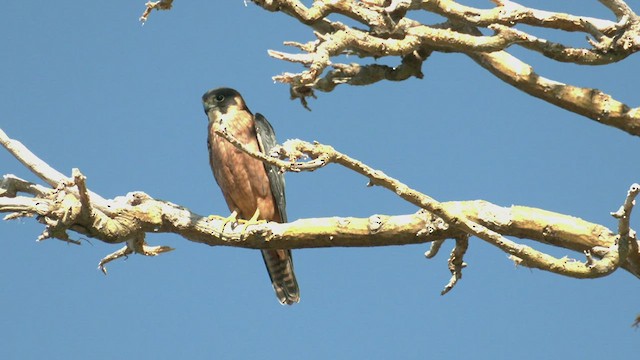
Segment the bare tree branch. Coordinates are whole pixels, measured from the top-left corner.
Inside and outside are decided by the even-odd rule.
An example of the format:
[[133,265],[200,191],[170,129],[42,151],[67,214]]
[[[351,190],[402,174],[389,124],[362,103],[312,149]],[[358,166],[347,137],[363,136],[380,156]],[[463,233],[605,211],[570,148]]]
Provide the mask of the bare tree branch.
[[494,1],[498,6],[492,9],[485,10],[459,4],[450,0],[440,0],[438,1],[416,1],[418,7],[458,22],[480,27],[487,27],[493,24],[499,24],[512,27],[517,24],[524,24],[538,27],[554,29],[570,32],[584,32],[593,34],[594,27],[601,34],[613,34],[616,23],[607,20],[590,17],[579,16],[563,13],[547,11],[526,7],[512,1]]
[[638,244],[635,230],[630,228],[630,219],[632,210],[635,204],[635,199],[640,191],[640,184],[632,184],[627,194],[625,201],[618,211],[611,214],[611,215],[619,219],[618,234],[619,232],[618,250],[621,260],[624,260],[631,251],[631,256],[635,256],[638,251]]
[[599,0],[602,4],[608,8],[615,14],[618,19],[622,19],[622,18],[634,15],[633,11],[631,9],[624,1],[620,0]]
[[[146,233],[169,232],[178,234],[189,240],[206,244],[264,249],[269,248],[298,248],[344,246],[377,246],[411,244],[456,239],[456,246],[449,260],[452,277],[444,292],[450,290],[460,277],[463,265],[462,258],[467,246],[466,240],[469,235],[474,235],[496,246],[519,261],[523,265],[572,277],[583,278],[605,276],[620,266],[640,278],[640,256],[636,239],[627,236],[632,254],[621,259],[617,244],[618,236],[605,227],[569,216],[538,209],[518,206],[504,208],[482,201],[454,202],[439,202],[360,162],[336,151],[330,146],[294,140],[288,142],[271,154],[291,159],[284,161],[276,157],[249,151],[222,129],[214,130],[250,155],[289,171],[314,170],[332,162],[346,167],[368,177],[371,185],[378,185],[394,191],[397,195],[425,210],[412,215],[394,216],[374,215],[366,219],[348,218],[304,219],[285,224],[271,223],[247,226],[246,232],[231,228],[225,218],[217,216],[202,217],[181,206],[152,198],[141,192],[130,193],[126,196],[104,201],[108,214],[94,204],[84,177],[76,168],[73,172],[73,180],[62,182],[56,187],[46,191],[14,176],[4,176],[0,190],[0,212],[10,213],[8,219],[34,215],[46,227],[39,239],[56,238],[66,241],[73,241],[66,231],[70,230],[109,243],[125,243],[125,247],[105,257],[100,263],[100,267],[105,273],[104,264],[132,253],[154,256],[174,249],[166,246],[148,246],[145,240]],[[530,247],[508,240],[505,236],[529,239],[581,252],[590,251],[602,260],[577,261],[566,258],[558,259]],[[27,149],[8,146],[17,143],[5,135],[2,144],[11,149],[16,157],[28,157],[40,160]],[[18,195],[21,188],[34,197]],[[630,207],[625,208],[623,217],[629,217]],[[297,161],[307,155],[311,160],[304,162]],[[32,171],[43,172],[37,168]]]
[[[450,210],[434,199],[411,188],[397,180],[354,159],[337,151],[331,147],[317,143],[313,144],[298,140],[289,140],[285,144],[281,152],[286,157],[297,159],[303,153],[314,159],[322,158],[321,167],[331,162],[338,164],[363,175],[369,178],[369,184],[382,186],[392,191],[405,200],[441,218],[449,224],[458,228],[465,233],[479,237],[509,254],[522,265],[549,271],[563,275],[581,278],[599,277],[607,275],[614,271],[620,264],[620,258],[617,251],[610,251],[602,260],[593,266],[589,266],[585,263],[569,261],[565,258],[559,259],[524,245],[515,243],[497,232],[469,219],[461,213]],[[214,123],[214,131],[248,154],[261,160],[272,164],[286,170],[299,171],[299,165],[294,162],[287,164],[248,149],[226,132],[216,128]]]
[[[5,175],[0,185],[0,212],[8,213],[4,220],[33,216],[46,226],[38,240],[53,238],[76,244],[82,244],[68,235],[71,231],[109,243],[124,243],[124,247],[104,257],[99,263],[99,269],[106,273],[106,263],[135,253],[154,257],[174,249],[167,246],[150,246],[146,241],[146,233],[168,232],[178,234],[188,240],[210,245],[266,249],[403,245],[432,242],[425,256],[432,259],[447,239],[455,239],[448,261],[451,278],[442,291],[443,296],[460,281],[470,236],[476,236],[500,249],[519,265],[576,278],[593,278],[609,275],[620,267],[640,278],[640,247],[634,230],[630,228],[630,217],[640,185],[631,185],[621,209],[611,214],[618,219],[617,234],[603,226],[570,216],[522,206],[502,207],[483,201],[441,202],[327,145],[296,140],[288,141],[269,154],[252,151],[230,135],[224,128],[215,128],[216,133],[249,155],[287,171],[314,171],[333,162],[369,178],[369,186],[382,186],[422,210],[415,214],[391,216],[374,214],[368,218],[339,218],[303,219],[284,224],[267,223],[235,228],[223,217],[198,215],[183,207],[136,192],[108,200],[90,191],[85,178],[77,168],[70,178],[54,169],[0,130],[0,143],[49,187],[31,183],[12,175]],[[631,108],[600,90],[569,85],[542,77],[532,67],[507,52],[512,45],[536,52],[552,60],[583,65],[604,65],[620,61],[640,50],[640,19],[623,0],[599,0],[616,17],[616,21],[529,8],[508,0],[494,0],[495,6],[489,9],[469,7],[450,0],[316,0],[308,7],[298,0],[253,0],[256,4],[269,11],[283,12],[314,29],[315,40],[306,43],[284,42],[300,50],[300,54],[269,50],[269,56],[303,65],[304,71],[274,76],[275,80],[290,85],[292,97],[300,99],[305,107],[316,90],[330,92],[339,84],[368,85],[382,80],[401,81],[412,77],[423,78],[422,66],[433,52],[463,52],[497,77],[526,93],[563,108],[634,135],[640,135],[640,108]],[[583,33],[587,36],[581,48],[533,35],[529,28],[520,26]],[[584,261],[555,257],[506,237],[531,240],[584,254]],[[341,63],[333,61],[344,54],[362,58],[399,57],[398,66],[390,66],[373,63]],[[140,19],[144,24],[153,10],[169,10],[173,0],[146,2],[146,9]],[[432,12],[447,20],[439,24],[425,24],[410,18],[416,12]],[[335,15],[346,17],[359,26],[351,26],[332,19]]]
[[156,9],[157,10],[170,10],[172,7],[173,0],[160,0],[154,2],[150,1],[145,4],[146,7],[145,10],[139,19],[139,21],[143,23],[143,24],[147,21],[150,14],[152,10]]
[[448,263],[448,266],[452,276],[449,282],[442,291],[440,295],[444,295],[453,289],[453,288],[462,277],[462,268],[466,267],[466,263],[463,262],[463,257],[467,250],[468,246],[468,236],[466,235],[455,239],[455,246],[450,255]]
[[[403,16],[395,21],[390,20],[384,1],[355,2],[351,1],[316,1],[310,9],[295,0],[278,1],[253,1],[268,10],[285,12],[306,24],[314,24],[321,20],[329,22],[331,30],[316,34],[319,39],[301,48],[307,55],[269,51],[270,56],[280,59],[304,64],[309,69],[297,74],[285,73],[273,79],[290,85],[292,97],[301,99],[307,107],[306,97],[313,96],[313,90],[330,92],[339,84],[365,85],[384,80],[403,80],[413,76],[422,79],[421,65],[432,51],[451,52],[464,52],[501,79],[519,89],[550,103],[635,135],[640,135],[640,116],[639,111],[615,100],[609,95],[597,89],[582,88],[543,78],[537,75],[530,66],[504,51],[508,46],[515,44],[540,53],[554,60],[579,64],[600,65],[622,60],[640,48],[640,19],[623,1],[601,1],[617,16],[618,22],[528,8],[511,1],[496,1],[497,7],[485,10],[462,5],[450,0],[430,1],[410,1],[407,10],[433,12],[449,19],[450,23],[428,26]],[[582,32],[591,36],[583,48],[575,48],[534,36],[524,30],[514,28],[520,24],[571,32]],[[349,53],[362,57],[400,56],[402,60],[397,68],[374,64],[365,65],[332,63],[331,58]],[[334,21],[327,20],[327,16],[334,13],[346,16],[367,26],[369,30],[359,30]],[[494,36],[483,36],[478,27],[495,30]],[[474,35],[466,37],[456,29],[464,29]],[[324,75],[327,66],[333,69]]]
[[548,79],[537,74],[532,67],[506,52],[496,52],[492,53],[468,53],[467,55],[479,64],[504,81],[531,95],[570,111],[584,116],[603,124],[615,127],[633,135],[640,136],[640,108],[631,108],[597,89],[577,87]]
[[[617,21],[530,8],[509,0],[494,0],[495,6],[486,10],[460,4],[452,0],[316,0],[308,7],[298,0],[252,0],[256,4],[270,12],[282,12],[311,27],[317,39],[306,44],[284,42],[303,51],[295,54],[270,50],[269,55],[275,58],[303,65],[306,69],[298,73],[285,73],[272,77],[276,81],[289,84],[292,98],[298,98],[308,110],[307,97],[315,97],[314,91],[331,92],[338,84],[367,85],[383,80],[400,81],[413,77],[423,79],[422,66],[432,52],[463,52],[499,78],[517,88],[550,103],[640,137],[640,107],[633,108],[616,100],[610,95],[597,89],[577,87],[541,77],[533,71],[533,67],[506,52],[508,47],[515,45],[537,52],[555,61],[586,65],[605,65],[622,60],[640,50],[640,18],[623,0],[599,0],[615,16]],[[533,35],[530,27],[569,32],[580,32],[586,35],[584,47],[574,47]],[[336,62],[332,59],[342,55],[354,55],[360,58],[400,57],[398,66]],[[411,15],[420,12],[430,12],[446,18],[446,23],[429,25],[412,19]],[[364,27],[350,26],[328,18],[337,15],[346,17]],[[160,2],[148,3],[144,18],[154,8],[162,8]],[[492,35],[484,35],[482,28],[494,31]]]

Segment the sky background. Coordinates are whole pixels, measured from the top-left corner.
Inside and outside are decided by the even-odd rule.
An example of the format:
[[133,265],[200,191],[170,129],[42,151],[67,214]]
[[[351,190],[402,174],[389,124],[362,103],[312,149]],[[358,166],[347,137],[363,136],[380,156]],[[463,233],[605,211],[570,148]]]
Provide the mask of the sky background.
[[[200,214],[229,214],[209,168],[206,147],[207,120],[199,100],[209,88],[228,86],[240,90],[251,110],[267,116],[281,141],[292,138],[325,142],[441,201],[483,199],[502,206],[525,205],[572,215],[616,229],[616,222],[609,214],[621,205],[629,185],[640,180],[637,162],[640,139],[537,100],[500,81],[463,55],[435,53],[423,66],[424,79],[359,87],[341,86],[310,101],[311,113],[289,98],[287,85],[274,84],[270,76],[302,68],[268,57],[267,49],[288,50],[281,42],[314,40],[311,31],[287,16],[238,1],[176,1],[171,12],[154,12],[145,27],[138,22],[145,1],[6,1],[0,13],[0,128],[64,174],[76,166],[87,176],[90,189],[108,198],[138,190],[187,207]],[[0,223],[0,359],[161,359],[184,358],[342,359],[507,358],[632,358],[640,352],[640,332],[630,326],[640,311],[638,279],[622,270],[598,280],[579,280],[514,266],[504,253],[478,239],[471,238],[463,279],[446,297],[439,294],[449,278],[446,261],[452,244],[448,241],[435,259],[425,260],[426,244],[396,247],[311,249],[293,251],[302,302],[289,308],[277,303],[258,251],[197,245],[172,234],[148,236],[149,244],[174,246],[176,251],[153,258],[136,255],[110,264],[108,277],[96,270],[99,259],[121,247],[90,240],[77,247],[54,240],[35,243],[43,227],[32,219]],[[367,179],[334,165],[312,173],[286,175],[289,219],[336,216],[400,215],[418,210],[382,188],[366,188]],[[631,106],[638,106],[639,56],[599,68],[556,63],[514,47],[511,52],[534,64],[541,75],[571,84],[599,88]],[[536,1],[538,7],[612,18],[597,1]],[[0,153],[0,172],[37,180],[3,149]],[[555,36],[582,45],[585,35]],[[557,256],[582,256],[566,251],[542,247]],[[468,1],[473,5],[492,6],[488,1]],[[398,59],[379,61],[395,65]]]

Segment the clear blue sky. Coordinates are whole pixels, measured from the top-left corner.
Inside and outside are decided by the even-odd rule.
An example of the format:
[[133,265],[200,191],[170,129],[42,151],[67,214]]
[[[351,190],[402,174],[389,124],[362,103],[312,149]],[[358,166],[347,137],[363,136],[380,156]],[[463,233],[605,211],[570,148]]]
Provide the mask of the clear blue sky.
[[[285,50],[282,40],[309,41],[313,34],[291,18],[236,1],[176,1],[172,12],[154,13],[144,28],[137,22],[145,1],[59,1],[54,2],[10,1],[0,11],[0,127],[67,175],[74,166],[84,171],[91,189],[109,198],[138,190],[185,206],[203,215],[229,213],[211,174],[206,153],[206,120],[199,98],[210,87],[229,86],[240,90],[253,112],[261,112],[271,121],[281,141],[292,138],[321,141],[357,158],[442,201],[483,199],[501,205],[526,205],[569,214],[613,228],[617,225],[609,213],[619,207],[630,184],[640,180],[637,162],[640,140],[527,96],[495,78],[461,54],[434,54],[424,66],[425,79],[360,87],[343,86],[310,102],[312,113],[289,99],[287,86],[273,83],[271,76],[301,67],[268,58],[267,49]],[[640,333],[629,326],[640,311],[640,282],[623,270],[599,280],[577,280],[523,268],[515,268],[505,254],[476,238],[471,240],[463,279],[449,295],[438,295],[450,277],[446,265],[450,242],[434,260],[423,259],[427,245],[358,249],[312,249],[293,252],[303,300],[292,308],[278,305],[258,251],[202,246],[170,234],[149,236],[151,245],[170,245],[178,250],[155,258],[137,256],[111,263],[106,277],[95,269],[100,258],[120,247],[93,240],[74,247],[55,240],[34,242],[43,227],[33,219],[0,223],[0,358],[5,359],[206,359],[335,359],[514,358],[523,359],[576,358],[632,358],[640,351]],[[289,218],[413,213],[416,209],[383,189],[366,187],[366,179],[333,165],[311,174],[287,174]],[[638,106],[639,56],[605,67],[579,67],[550,61],[515,48],[544,75],[577,85],[597,87],[634,106]],[[0,171],[36,180],[4,151],[0,151]],[[568,5],[588,15],[603,14],[600,3],[575,1]],[[537,3],[561,9],[563,5],[547,1]],[[581,256],[563,251],[551,250],[554,255]]]

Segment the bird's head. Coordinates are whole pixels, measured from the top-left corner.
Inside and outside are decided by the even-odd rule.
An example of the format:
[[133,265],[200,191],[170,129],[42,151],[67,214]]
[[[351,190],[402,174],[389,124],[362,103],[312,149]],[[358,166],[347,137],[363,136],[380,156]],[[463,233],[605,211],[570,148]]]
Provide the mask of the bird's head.
[[229,88],[218,88],[207,91],[203,96],[202,99],[205,115],[206,113],[211,121],[212,120],[224,115],[233,110],[248,110],[244,101],[240,93],[233,89]]

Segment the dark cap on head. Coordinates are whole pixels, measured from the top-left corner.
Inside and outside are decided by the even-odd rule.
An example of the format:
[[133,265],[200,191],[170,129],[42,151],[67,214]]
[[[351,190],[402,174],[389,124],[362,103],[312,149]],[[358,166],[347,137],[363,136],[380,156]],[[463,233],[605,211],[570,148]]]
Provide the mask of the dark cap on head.
[[231,88],[222,87],[207,91],[202,97],[202,101],[205,114],[207,114],[212,108],[218,108],[223,114],[230,105],[235,105],[242,109],[246,109],[246,106],[242,97],[239,92]]

